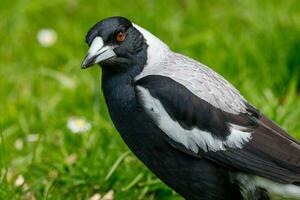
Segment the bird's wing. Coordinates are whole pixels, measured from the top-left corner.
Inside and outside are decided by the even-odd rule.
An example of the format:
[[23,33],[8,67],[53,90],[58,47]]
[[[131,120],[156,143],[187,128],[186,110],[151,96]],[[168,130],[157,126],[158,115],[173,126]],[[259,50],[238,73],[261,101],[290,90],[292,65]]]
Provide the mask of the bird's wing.
[[[223,96],[214,96],[214,93],[204,94],[205,98],[198,94],[196,94],[184,84],[190,84],[188,76],[181,83],[169,76],[164,75],[148,74],[136,80],[135,85],[136,91],[139,102],[145,111],[156,124],[166,135],[169,142],[175,147],[191,155],[204,157],[214,162],[231,169],[250,173],[271,179],[283,183],[300,183],[300,144],[292,138],[279,127],[262,115],[237,94],[237,99],[234,104],[240,104],[241,111],[235,108],[228,107],[227,109],[223,109],[222,104],[215,105],[213,102],[226,102]],[[226,97],[229,88],[225,87],[223,92]],[[227,112],[229,108],[233,112]]]
[[221,109],[229,113],[235,114],[242,113],[246,113],[246,107],[244,103],[244,99],[236,89],[227,81],[221,76],[212,70],[208,67],[192,59],[187,57],[180,54],[172,53],[164,55],[166,59],[164,59],[155,65],[149,66],[146,65],[142,72],[138,75],[136,79],[139,79],[148,75],[160,75],[168,77],[183,85],[190,91],[197,96],[216,107]]

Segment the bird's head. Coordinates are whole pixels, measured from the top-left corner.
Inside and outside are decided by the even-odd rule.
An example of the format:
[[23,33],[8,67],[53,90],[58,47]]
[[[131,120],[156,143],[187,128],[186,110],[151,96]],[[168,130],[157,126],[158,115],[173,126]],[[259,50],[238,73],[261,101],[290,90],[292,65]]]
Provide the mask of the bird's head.
[[145,49],[146,45],[143,35],[138,31],[128,19],[121,17],[111,17],[103,20],[95,24],[88,32],[86,36],[86,42],[89,46],[88,52],[82,64],[82,68],[87,68],[95,64],[99,64],[103,67],[114,68],[114,70],[118,70],[125,69],[135,64],[137,58],[137,54],[143,49]]

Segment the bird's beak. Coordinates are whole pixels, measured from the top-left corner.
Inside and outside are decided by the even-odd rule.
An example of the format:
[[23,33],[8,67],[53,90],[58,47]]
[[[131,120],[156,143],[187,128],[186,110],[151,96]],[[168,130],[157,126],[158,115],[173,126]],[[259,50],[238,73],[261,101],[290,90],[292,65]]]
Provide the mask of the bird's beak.
[[101,37],[97,36],[98,37],[95,37],[91,44],[88,52],[81,66],[84,69],[89,67],[95,64],[99,63],[108,59],[116,56],[116,55],[111,46],[105,46]]

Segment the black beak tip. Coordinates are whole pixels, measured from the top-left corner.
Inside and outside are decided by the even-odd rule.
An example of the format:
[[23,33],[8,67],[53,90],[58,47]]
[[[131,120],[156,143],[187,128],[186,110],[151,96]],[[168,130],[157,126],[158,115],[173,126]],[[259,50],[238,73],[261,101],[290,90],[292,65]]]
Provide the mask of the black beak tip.
[[93,63],[89,64],[91,63],[84,63],[81,65],[81,69],[86,69],[94,65]]
[[86,69],[87,67],[87,65],[83,62],[81,65],[81,69]]
[[84,59],[84,60],[81,65],[81,69],[85,69],[91,67],[93,64],[94,66],[94,61],[96,56],[92,57],[88,57],[90,56],[88,54]]
[[91,59],[90,61],[89,59],[87,60],[85,59],[81,65],[81,69],[86,69],[90,67],[94,64]]

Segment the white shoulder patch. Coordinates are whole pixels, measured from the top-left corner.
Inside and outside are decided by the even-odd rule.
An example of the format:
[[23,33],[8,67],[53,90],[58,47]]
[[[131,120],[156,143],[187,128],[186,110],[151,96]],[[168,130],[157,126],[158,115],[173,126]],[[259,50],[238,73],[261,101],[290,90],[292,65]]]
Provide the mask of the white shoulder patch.
[[234,87],[221,76],[206,66],[199,63],[189,58],[182,55],[170,52],[164,55],[164,60],[160,60],[162,62],[151,65],[146,65],[143,70],[135,79],[139,79],[149,75],[160,75],[168,77],[179,83],[187,88],[191,92],[195,95],[203,100],[224,111],[233,114],[245,113],[247,112],[245,103],[246,101]]
[[190,130],[187,130],[181,127],[181,126],[178,122],[173,120],[168,114],[163,106],[159,100],[151,96],[149,90],[141,86],[137,86],[138,95],[142,102],[145,110],[153,119],[159,128],[173,140],[183,145],[188,149],[194,152],[194,153],[198,153],[200,147],[204,152],[211,151],[224,151],[227,147],[234,148],[242,148],[244,144],[248,142],[251,138],[251,133],[243,131],[243,128],[231,124],[231,132],[226,140],[221,140],[213,136],[210,132],[199,130],[198,128],[194,128]]

